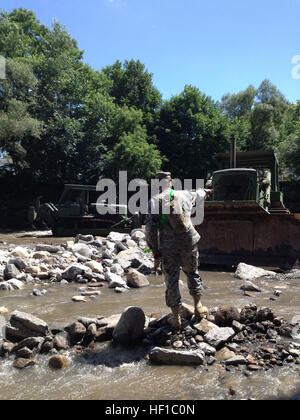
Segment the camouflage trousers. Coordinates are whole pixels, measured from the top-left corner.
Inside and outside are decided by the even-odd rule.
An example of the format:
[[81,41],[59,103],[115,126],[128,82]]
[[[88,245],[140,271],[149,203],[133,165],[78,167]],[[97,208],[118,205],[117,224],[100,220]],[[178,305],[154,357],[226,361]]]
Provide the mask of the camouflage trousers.
[[198,272],[199,258],[198,248],[196,248],[188,252],[180,250],[176,250],[162,253],[162,269],[165,276],[166,292],[166,303],[168,307],[175,307],[181,305],[181,296],[179,286],[180,269],[182,269],[186,275],[190,296],[201,295],[204,289],[201,277]]

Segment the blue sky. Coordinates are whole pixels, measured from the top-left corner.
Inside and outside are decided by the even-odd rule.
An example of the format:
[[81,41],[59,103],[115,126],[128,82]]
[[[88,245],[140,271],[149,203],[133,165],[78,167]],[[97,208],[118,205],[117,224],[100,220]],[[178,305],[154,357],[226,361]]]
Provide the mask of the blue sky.
[[84,60],[97,70],[118,60],[140,59],[152,74],[154,83],[166,99],[181,92],[186,84],[192,84],[214,99],[219,101],[225,93],[236,93],[251,84],[257,87],[263,79],[269,78],[291,102],[296,102],[300,97],[300,79],[292,78],[292,58],[300,53],[300,0],[294,0],[83,0],[1,0],[0,8],[10,11],[14,8],[22,7],[33,10],[41,22],[49,26],[55,19],[64,24],[69,32],[79,42],[79,47],[85,51]]

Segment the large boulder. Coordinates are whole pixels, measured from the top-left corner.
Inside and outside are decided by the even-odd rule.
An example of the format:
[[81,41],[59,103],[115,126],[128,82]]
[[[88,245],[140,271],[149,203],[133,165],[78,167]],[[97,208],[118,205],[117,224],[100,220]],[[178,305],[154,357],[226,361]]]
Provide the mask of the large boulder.
[[128,307],[123,313],[120,319],[113,332],[113,338],[115,342],[124,345],[131,345],[136,343],[142,339],[143,335],[146,318],[144,313],[142,309],[138,307]]
[[6,326],[6,338],[14,342],[23,340],[23,339],[31,337],[43,337],[47,335],[49,330],[47,323],[40,319],[30,314],[18,311],[14,311],[10,318],[9,322]]
[[243,280],[247,280],[252,281],[255,279],[265,276],[272,275],[270,276],[275,276],[276,274],[275,272],[271,271],[264,270],[264,269],[242,263],[240,263],[237,268],[236,272],[235,273],[235,277]]
[[219,308],[215,314],[215,321],[218,326],[223,327],[231,327],[233,321],[239,321],[240,319],[240,314],[239,309],[233,306],[223,306]]
[[128,286],[135,288],[139,288],[149,286],[150,283],[149,282],[146,276],[134,269],[130,269],[128,273],[127,274],[127,282]]
[[158,347],[154,347],[151,351],[149,355],[151,362],[168,365],[194,365],[192,366],[202,365],[204,361],[204,352],[201,350],[192,351],[188,351],[172,350]]

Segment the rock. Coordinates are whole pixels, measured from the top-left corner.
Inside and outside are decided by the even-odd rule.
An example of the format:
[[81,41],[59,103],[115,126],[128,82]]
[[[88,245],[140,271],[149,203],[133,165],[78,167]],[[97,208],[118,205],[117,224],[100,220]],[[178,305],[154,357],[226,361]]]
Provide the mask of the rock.
[[85,326],[87,329],[89,325],[93,324],[97,324],[97,318],[78,317],[78,322],[79,322]]
[[234,337],[235,333],[233,329],[229,327],[223,327],[221,328],[215,328],[209,331],[204,337],[205,342],[216,348],[220,348],[221,347],[233,337]]
[[17,351],[17,357],[19,358],[28,359],[32,359],[33,355],[33,352],[27,347],[23,347],[23,348]]
[[89,243],[94,241],[94,236],[92,235],[87,235],[77,234],[75,239],[75,243]]
[[250,371],[259,371],[263,370],[263,367],[260,366],[256,364],[251,364],[247,366],[247,369]]
[[117,263],[124,269],[122,270],[126,270],[130,267],[131,263],[131,262],[126,259],[122,258],[116,258],[114,261],[114,263]]
[[115,242],[116,252],[117,253],[119,253],[120,252],[128,249],[126,245],[123,242],[117,241]]
[[149,286],[150,283],[149,282],[146,276],[140,273],[136,270],[131,268],[126,276],[127,278],[127,284],[131,287],[135,288],[139,288]]
[[71,345],[78,344],[76,343],[80,342],[86,333],[87,331],[85,326],[79,322],[74,322],[73,324],[69,325],[66,329],[66,330],[69,334]]
[[236,331],[234,332],[238,333],[242,332],[245,327],[237,321],[233,321],[232,324],[232,328]]
[[240,288],[241,290],[248,291],[258,292],[262,292],[262,290],[252,282],[250,281],[245,281],[241,287]]
[[199,349],[205,353],[205,355],[210,356],[215,356],[216,352],[216,349],[208,344],[207,343],[199,342],[197,346],[198,346]]
[[85,291],[81,292],[81,295],[84,296],[90,297],[95,296],[93,297],[101,295],[101,291],[97,290],[91,290],[89,291]]
[[256,322],[271,321],[272,323],[274,319],[274,315],[271,309],[264,307],[259,309],[257,313],[255,318]]
[[54,347],[58,350],[67,350],[68,348],[68,343],[66,335],[63,333],[59,333],[61,334],[57,334],[54,339],[53,342]]
[[30,314],[25,313],[18,311],[14,311],[10,318],[10,326],[9,323],[6,327],[6,336],[9,340],[12,338],[12,341],[19,341],[25,338],[34,337],[42,337],[48,335],[48,325],[42,320]]
[[189,322],[192,318],[194,314],[194,306],[190,305],[186,303],[182,303],[181,308],[180,306],[180,311],[179,313],[182,318],[188,320]]
[[106,272],[108,273],[105,273],[105,280],[109,282],[109,288],[124,287],[125,287],[126,289],[127,285],[126,281],[116,274],[110,272]]
[[150,361],[154,363],[169,365],[192,365],[196,366],[198,365],[202,365],[204,361],[204,354],[201,350],[191,351],[175,350],[171,350],[163,348],[156,347],[152,349],[149,355]]
[[183,347],[183,342],[181,341],[174,341],[172,345],[174,349],[178,349]]
[[234,320],[235,321],[239,321],[240,319],[240,314],[239,309],[233,306],[223,306],[219,308],[218,309],[215,315],[215,322],[218,326],[223,327],[231,327]]
[[103,267],[101,263],[94,261],[89,261],[84,264],[92,270],[92,272],[94,272],[99,274],[103,274]]
[[78,275],[84,274],[86,267],[81,265],[72,265],[61,274],[63,279],[70,281],[74,281]]
[[31,359],[18,358],[14,361],[13,366],[18,369],[23,369],[27,367],[35,365],[36,363],[35,361]]
[[62,249],[58,246],[55,246],[47,244],[37,244],[35,248],[37,252],[42,251],[44,251],[50,253],[57,253]]
[[247,280],[251,281],[261,277],[271,275],[275,277],[276,273],[272,271],[268,271],[254,266],[248,265],[244,263],[240,263],[237,268],[236,272],[235,273],[235,277],[243,280]]
[[13,279],[0,283],[0,290],[6,290],[10,291],[15,290],[20,290],[24,288],[24,285],[22,281],[16,279]]
[[129,289],[127,288],[121,287],[117,287],[114,289],[115,293],[119,293],[119,294],[123,293],[128,292]]
[[72,299],[73,302],[77,303],[88,302],[88,299],[86,297],[82,296],[73,296]]
[[22,247],[17,247],[9,254],[12,256],[13,256],[26,259],[30,258],[30,254],[29,254],[28,250]]
[[27,266],[27,265],[21,258],[17,257],[9,259],[8,264],[12,264],[16,266],[19,271],[24,270]]
[[40,260],[41,259],[45,260],[45,259],[49,258],[50,254],[48,252],[42,251],[38,251],[40,252],[35,252],[32,256],[33,259],[36,259]]
[[0,307],[0,315],[3,314],[8,313],[8,309],[5,307]]
[[247,364],[247,363],[246,359],[242,356],[241,355],[237,355],[225,361],[225,364],[229,366],[231,365],[232,366],[243,365]]
[[33,349],[36,347],[37,347],[45,340],[41,337],[28,337],[17,344],[14,348],[15,351],[17,351],[25,347],[26,347],[32,350]]
[[194,324],[194,328],[195,328],[203,335],[216,328],[220,328],[215,324],[210,322],[203,318],[200,323],[196,324]]
[[68,360],[65,356],[61,355],[53,355],[49,360],[49,367],[56,370],[65,369],[68,365]]
[[92,248],[87,245],[83,243],[77,243],[72,247],[72,251],[74,254],[75,255],[79,255],[85,258],[90,259],[92,256],[94,251],[93,248]]
[[255,319],[257,314],[257,306],[254,304],[247,304],[242,310],[240,314],[240,322],[245,323],[249,323],[254,322]]
[[4,278],[5,280],[9,280],[15,278],[22,273],[18,270],[18,268],[13,264],[7,264],[4,271]]
[[112,242],[118,242],[116,241],[122,242],[127,240],[125,239],[130,239],[130,235],[125,233],[114,232],[110,232],[108,236],[107,237],[108,240]]
[[142,339],[146,319],[144,313],[142,309],[137,307],[128,307],[123,313],[120,319],[113,332],[113,338],[115,342],[120,344],[127,345],[135,344],[137,342]]
[[145,238],[145,233],[143,231],[139,230],[135,230],[135,231],[131,233],[131,237],[132,239],[133,240],[138,243],[140,240],[144,240]]
[[228,347],[224,347],[218,351],[215,356],[216,359],[221,362],[231,359],[237,355],[232,351],[227,348]]

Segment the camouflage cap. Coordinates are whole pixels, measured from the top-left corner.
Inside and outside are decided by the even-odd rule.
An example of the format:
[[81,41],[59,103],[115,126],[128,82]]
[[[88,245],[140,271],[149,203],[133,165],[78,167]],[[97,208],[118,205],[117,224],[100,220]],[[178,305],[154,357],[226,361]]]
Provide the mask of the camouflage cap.
[[171,180],[171,173],[169,172],[159,172],[155,175],[155,179],[160,179],[158,180],[167,179]]

